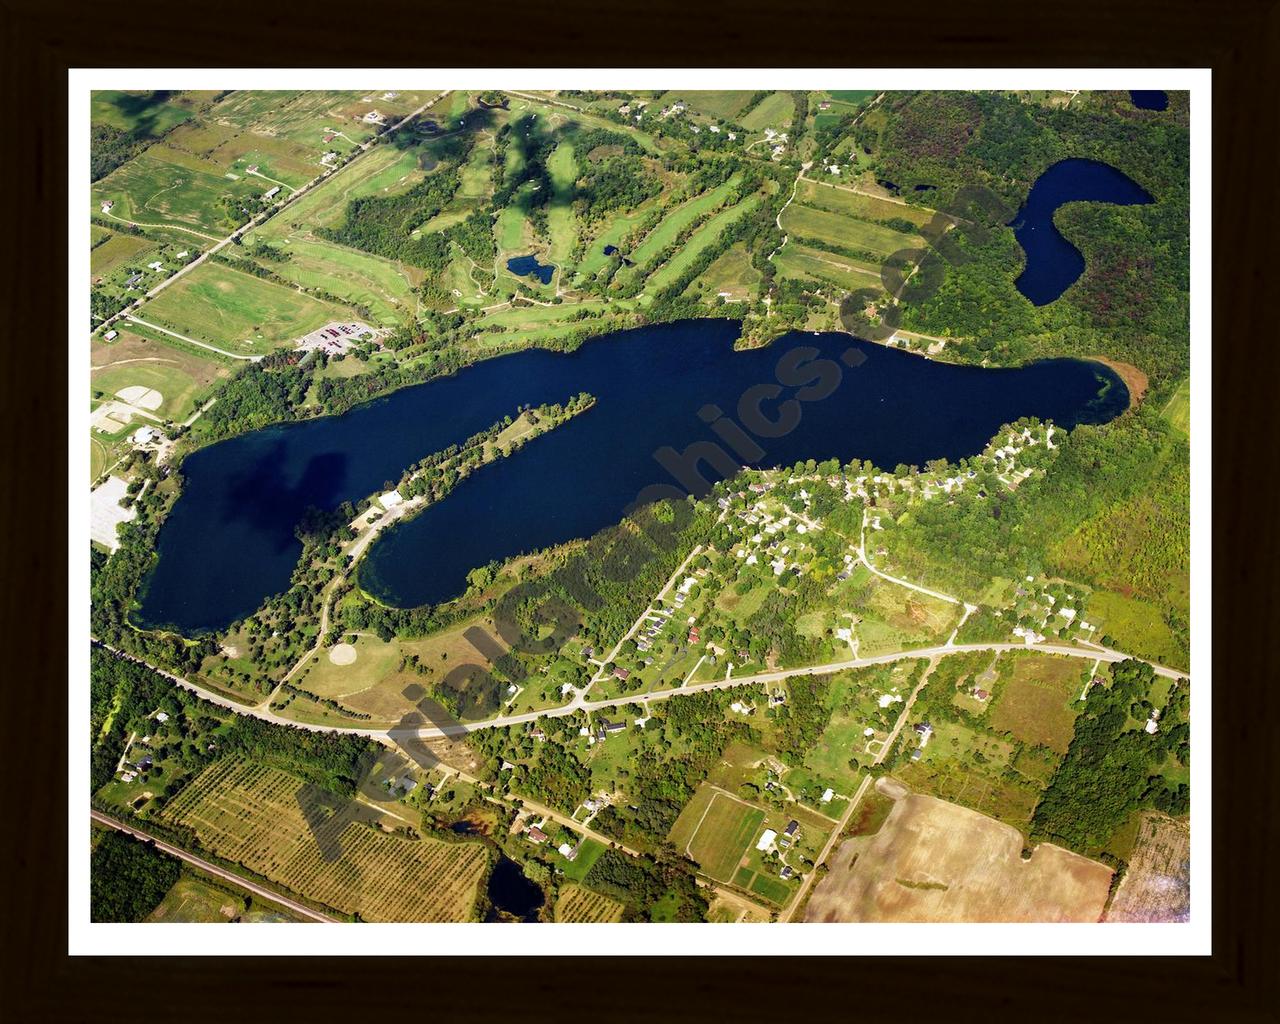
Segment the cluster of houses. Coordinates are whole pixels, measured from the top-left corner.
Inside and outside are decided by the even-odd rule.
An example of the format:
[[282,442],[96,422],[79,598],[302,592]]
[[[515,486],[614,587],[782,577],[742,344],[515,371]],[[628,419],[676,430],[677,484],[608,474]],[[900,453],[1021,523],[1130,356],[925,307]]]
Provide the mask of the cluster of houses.
[[917,761],[921,759],[924,750],[933,734],[933,729],[930,723],[926,722],[920,722],[913,726],[914,732],[918,735],[919,741],[918,745],[911,755],[911,761]]
[[[770,512],[764,500],[760,500],[738,512],[736,516],[745,530],[753,530],[750,537],[734,548],[734,555],[748,566],[755,566],[764,558],[775,576],[781,576],[786,572],[799,577],[804,571],[804,566],[795,558],[807,545],[797,538],[821,529],[820,525],[798,512],[777,516]],[[811,496],[803,489],[798,493],[807,511]],[[767,489],[761,484],[751,484],[750,489],[755,493],[762,493]],[[794,533],[795,549],[788,541],[788,533]],[[728,507],[727,499],[721,499],[724,508]],[[740,491],[738,497],[745,497]]]

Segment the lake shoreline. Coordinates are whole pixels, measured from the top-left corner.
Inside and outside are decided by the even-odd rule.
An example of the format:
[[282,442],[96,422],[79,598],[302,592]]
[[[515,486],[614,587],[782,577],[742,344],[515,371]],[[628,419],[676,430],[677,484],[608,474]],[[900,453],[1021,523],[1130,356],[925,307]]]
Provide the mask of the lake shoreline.
[[1099,355],[1091,355],[1086,358],[1106,366],[1119,376],[1124,383],[1129,393],[1129,401],[1128,410],[1133,410],[1138,406],[1145,395],[1149,385],[1149,377],[1145,372],[1132,364]]

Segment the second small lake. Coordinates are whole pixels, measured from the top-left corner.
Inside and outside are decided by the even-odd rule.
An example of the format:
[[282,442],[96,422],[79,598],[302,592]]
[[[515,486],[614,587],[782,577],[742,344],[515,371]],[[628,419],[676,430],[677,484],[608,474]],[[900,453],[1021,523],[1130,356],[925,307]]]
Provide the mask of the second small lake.
[[1080,201],[1103,202],[1121,205],[1147,204],[1155,201],[1149,193],[1121,171],[1105,163],[1086,159],[1067,159],[1052,165],[1035,182],[1023,206],[1011,225],[1026,257],[1026,266],[1016,282],[1017,289],[1035,305],[1042,306],[1057,300],[1083,273],[1086,261],[1078,249],[1060,233],[1054,223],[1054,214],[1064,204]]

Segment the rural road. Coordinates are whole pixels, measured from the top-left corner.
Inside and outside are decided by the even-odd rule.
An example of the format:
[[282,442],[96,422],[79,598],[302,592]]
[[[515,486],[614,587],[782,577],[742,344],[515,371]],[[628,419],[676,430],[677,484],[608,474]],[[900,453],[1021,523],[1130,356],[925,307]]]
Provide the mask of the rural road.
[[158,849],[191,864],[206,873],[226,880],[247,891],[285,907],[305,920],[323,923],[337,923],[337,919],[327,916],[276,892],[266,888],[233,872],[203,860],[180,848],[172,845],[137,828],[120,822],[96,810],[90,810],[90,816],[94,821],[153,845]]
[[[1146,661],[1122,652],[1098,646],[1087,648],[1053,644],[1030,644],[1007,642],[989,642],[974,644],[945,644],[899,651],[870,657],[852,658],[819,665],[777,670],[752,675],[707,681],[643,694],[639,693],[591,702],[580,694],[567,704],[548,709],[504,716],[473,723],[456,723],[441,727],[420,727],[410,731],[399,728],[369,728],[307,724],[284,718],[261,706],[250,706],[147,663],[123,651],[105,644],[100,645],[116,654],[142,664],[180,686],[217,705],[241,714],[310,731],[360,735],[391,745],[395,744],[392,733],[404,738],[429,739],[448,738],[479,730],[531,723],[544,718],[564,717],[580,710],[590,712],[634,704],[646,704],[688,694],[752,684],[777,682],[793,677],[833,673],[844,670],[887,664],[904,659],[923,659],[969,652],[1033,651],[1112,663],[1131,659]],[[1190,678],[1189,673],[1148,661],[1157,675],[1173,679]]]

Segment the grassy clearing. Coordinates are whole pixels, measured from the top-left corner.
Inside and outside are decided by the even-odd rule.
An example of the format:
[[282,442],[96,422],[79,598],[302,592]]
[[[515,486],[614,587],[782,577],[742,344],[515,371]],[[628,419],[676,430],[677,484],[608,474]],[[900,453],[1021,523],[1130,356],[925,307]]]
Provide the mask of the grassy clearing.
[[183,876],[173,887],[147,919],[151,923],[213,923],[233,921],[243,913],[245,906],[243,900],[225,891],[196,878]]
[[805,179],[800,182],[795,201],[799,204],[864,220],[883,221],[896,218],[909,221],[921,228],[930,222],[935,215],[932,211],[854,192],[848,189]]
[[150,239],[133,235],[108,233],[110,238],[92,250],[90,256],[90,264],[91,276],[102,277],[131,261],[142,262],[139,257],[156,247],[156,243]]
[[782,215],[783,229],[790,234],[804,238],[812,238],[820,241],[882,256],[888,256],[900,250],[921,247],[924,241],[917,235],[908,235],[883,226],[847,216],[793,203]]
[[879,286],[881,279],[881,268],[872,263],[803,246],[791,239],[773,260],[781,277],[819,282],[850,290]]
[[211,354],[192,346],[169,344],[163,336],[138,326],[119,327],[119,336],[110,344],[96,338],[91,347],[91,385],[93,390],[112,395],[121,388],[137,385],[155,388],[165,397],[157,415],[177,420],[188,416],[196,403],[215,382],[231,375],[228,361],[208,358]]
[[1187,658],[1157,607],[1149,602],[1110,591],[1096,590],[1089,599],[1088,612],[1090,621],[1097,625],[1099,635],[1110,635],[1118,648],[1177,667],[1186,667]]
[[726,298],[745,300],[753,294],[761,276],[760,272],[751,265],[751,257],[744,243],[736,243],[713,262],[697,280],[691,283],[685,294],[702,293],[711,298],[726,292]]
[[757,130],[769,127],[781,130],[786,128],[791,122],[795,114],[794,100],[788,92],[775,92],[768,96],[741,118],[740,122],[746,129]]
[[329,321],[346,318],[350,313],[346,309],[217,263],[206,262],[161,293],[146,308],[146,318],[177,332],[210,342],[230,352],[260,354],[299,337]]
[[654,289],[660,289],[674,282],[705,249],[716,243],[729,226],[750,213],[760,202],[760,196],[751,196],[742,202],[719,212],[693,233],[688,242],[658,269],[648,281]]
[[91,93],[90,106],[90,119],[92,124],[108,124],[125,131],[143,130],[155,138],[191,116],[191,111],[178,102],[173,102],[170,93],[162,91],[118,90],[96,90]]
[[293,235],[272,244],[290,253],[289,261],[269,264],[272,272],[303,287],[316,288],[337,296],[353,305],[367,308],[382,325],[392,325],[401,322],[417,308],[417,299],[413,291],[422,276],[419,270],[381,257],[307,236]]
[[999,694],[990,713],[990,727],[997,732],[1008,732],[1018,739],[1031,744],[1046,746],[1060,754],[1065,754],[1074,733],[1074,722],[1079,710],[1077,701],[1089,669],[1088,664],[1072,658],[1024,652],[1015,652],[999,662],[1001,680]]
[[704,785],[684,809],[672,829],[670,836],[672,842],[698,864],[707,875],[725,882],[731,881],[744,854],[757,835],[764,820],[764,811],[746,804],[714,789]]
[[669,106],[678,101],[683,102],[691,111],[722,120],[730,120],[743,109],[754,94],[752,90],[699,90],[691,92],[669,91],[654,101],[657,106]]
[[[244,759],[228,758],[208,767],[167,805],[162,816],[172,824],[192,828],[202,846],[318,902],[369,921],[465,921],[473,918],[478,889],[489,861],[482,843],[445,842],[427,838],[412,840],[386,833],[375,824],[333,816],[325,798],[286,772]],[[314,832],[308,820],[318,822]]]
[[1190,401],[1190,384],[1189,378],[1182,381],[1162,411],[1162,416],[1184,435],[1189,436],[1191,410]]

